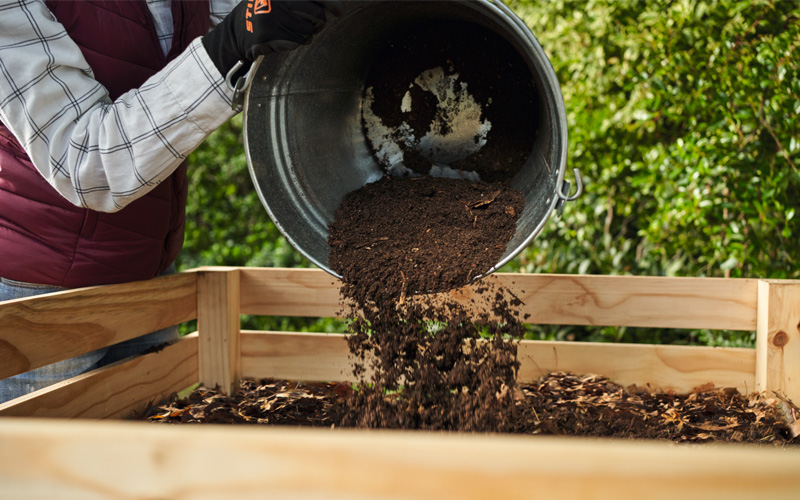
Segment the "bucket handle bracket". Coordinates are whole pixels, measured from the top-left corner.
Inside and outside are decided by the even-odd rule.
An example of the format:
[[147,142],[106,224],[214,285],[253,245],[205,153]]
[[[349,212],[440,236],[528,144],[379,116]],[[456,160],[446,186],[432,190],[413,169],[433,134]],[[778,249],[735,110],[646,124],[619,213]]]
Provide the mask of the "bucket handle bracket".
[[555,193],[559,199],[556,204],[556,209],[559,216],[562,214],[565,203],[570,201],[574,201],[583,194],[584,186],[580,172],[578,168],[573,168],[573,173],[575,178],[576,188],[575,194],[569,195],[571,188],[571,183],[565,179],[562,181],[562,185],[560,190]]
[[[244,61],[239,60],[235,64],[227,74],[225,80],[227,86],[233,92],[232,103],[232,109],[240,112],[244,101],[245,94],[251,83],[255,72],[251,65],[245,74],[237,77],[237,74],[243,69],[245,65]],[[234,82],[234,77],[237,80]]]

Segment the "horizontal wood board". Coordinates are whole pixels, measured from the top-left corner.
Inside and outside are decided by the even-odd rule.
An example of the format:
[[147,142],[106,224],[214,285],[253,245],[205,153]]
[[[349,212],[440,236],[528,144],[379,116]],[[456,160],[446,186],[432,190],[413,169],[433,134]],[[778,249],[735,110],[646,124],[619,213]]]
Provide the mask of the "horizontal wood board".
[[225,498],[247,499],[392,499],[439,500],[443,498],[474,499],[593,499],[644,498],[656,500],[795,498],[800,485],[800,451],[733,445],[677,446],[669,443],[531,436],[476,435],[417,432],[235,427],[223,426],[168,426],[160,424],[121,422],[52,421],[45,419],[2,419],[0,429],[0,499],[88,500],[154,498],[205,500]]
[[190,386],[198,381],[198,335],[194,333],[159,351],[115,363],[87,373],[0,405],[0,416],[5,417],[19,416],[61,418],[125,418],[134,411],[143,409],[149,402],[159,400]]
[[[529,315],[525,321],[536,324],[591,325],[732,330],[756,330],[757,280],[746,279],[572,275],[497,273],[474,284],[449,294],[467,305],[474,298],[481,305],[476,288],[492,283],[498,284],[521,299],[524,304],[519,310],[521,315]],[[329,317],[342,315],[337,280],[319,269],[245,268],[241,270],[241,310],[242,314],[286,316]],[[482,304],[487,310],[491,304]]]
[[179,273],[146,281],[114,285],[92,287],[53,293],[31,298],[0,302],[0,379],[117,343],[196,318],[196,275],[192,273]]
[[[711,383],[718,387],[734,387],[745,393],[753,392],[756,354],[754,349],[645,345],[588,343],[548,341],[521,341],[517,355],[521,363],[519,381],[526,383],[534,382],[551,372],[562,371],[584,374],[601,374],[626,387],[633,384],[664,390],[686,393],[698,386]],[[241,336],[242,374],[246,377],[317,381],[353,381],[351,362],[344,336],[335,334],[321,334],[243,331]]]

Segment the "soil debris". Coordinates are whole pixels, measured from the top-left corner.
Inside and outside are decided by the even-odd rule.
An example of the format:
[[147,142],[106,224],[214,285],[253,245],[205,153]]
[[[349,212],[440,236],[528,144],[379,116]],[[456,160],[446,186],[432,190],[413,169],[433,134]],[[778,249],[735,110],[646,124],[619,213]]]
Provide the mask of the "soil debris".
[[[731,442],[778,446],[797,446],[800,442],[786,422],[779,397],[769,399],[759,394],[744,395],[735,390],[700,387],[685,395],[656,392],[634,387],[624,388],[601,376],[555,372],[532,384],[523,384],[513,391],[514,425],[507,425],[505,432],[534,435],[553,435],[665,440],[677,443]],[[240,392],[230,398],[204,387],[196,388],[190,396],[153,406],[135,418],[164,423],[206,423],[282,425],[335,428],[343,427],[353,389],[350,384],[323,384],[274,380],[249,380],[242,380]]]
[[716,389],[709,385],[696,388],[690,394],[680,395],[667,392],[656,392],[633,386],[625,389],[605,378],[595,375],[577,375],[565,373],[552,373],[538,383],[522,388],[525,404],[520,405],[520,424],[523,432],[580,436],[658,439],[682,443],[713,442],[742,442],[762,444],[799,444],[800,440],[794,438],[776,399],[767,400],[759,394],[744,395],[732,388]]
[[153,422],[176,423],[260,424],[302,426],[329,426],[338,424],[346,407],[346,399],[351,391],[350,384],[293,382],[282,380],[266,380],[243,379],[236,394],[228,396],[202,386],[195,389],[185,398],[173,399],[147,409],[140,417]]

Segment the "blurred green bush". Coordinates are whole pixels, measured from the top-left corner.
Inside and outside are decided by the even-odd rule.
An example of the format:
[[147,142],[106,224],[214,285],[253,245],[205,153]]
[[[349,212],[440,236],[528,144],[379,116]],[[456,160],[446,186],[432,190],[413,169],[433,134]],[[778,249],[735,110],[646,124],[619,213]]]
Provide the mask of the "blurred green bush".
[[[642,2],[611,0],[551,1],[511,1],[510,6],[530,27],[551,60],[562,87],[569,124],[569,167],[580,168],[587,191],[578,201],[568,204],[561,218],[554,217],[534,242],[502,271],[529,272],[778,278],[800,278],[798,209],[800,204],[800,4],[795,2],[666,0]],[[180,269],[200,265],[309,266],[308,262],[292,249],[268,219],[251,185],[242,146],[241,119],[237,117],[210,137],[190,158],[191,183],[185,249],[179,261]],[[753,333],[532,326],[530,338],[751,346]],[[288,327],[332,331],[341,329],[341,323],[328,320],[269,319],[280,324],[264,324],[253,318],[253,327]]]
[[[569,164],[582,170],[587,194],[567,207],[562,218],[552,223],[513,265],[524,272],[547,272],[779,278],[800,278],[797,210],[800,203],[800,77],[800,45],[799,4],[795,2],[749,1],[562,1],[515,1],[512,6],[531,28],[550,59],[560,80],[567,110],[570,137]],[[608,328],[578,332],[578,337],[599,340],[692,342],[752,346],[752,334],[721,335],[717,332],[647,332],[639,330]]]

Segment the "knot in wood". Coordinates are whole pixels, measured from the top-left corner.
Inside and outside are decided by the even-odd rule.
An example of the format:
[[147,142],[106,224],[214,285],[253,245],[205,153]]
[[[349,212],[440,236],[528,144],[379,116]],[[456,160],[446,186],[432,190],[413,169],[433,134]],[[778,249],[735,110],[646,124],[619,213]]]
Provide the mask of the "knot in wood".
[[781,348],[785,346],[789,342],[789,338],[788,334],[783,331],[778,331],[773,338],[772,342],[774,346]]

